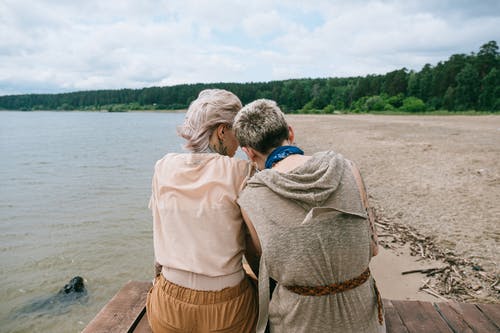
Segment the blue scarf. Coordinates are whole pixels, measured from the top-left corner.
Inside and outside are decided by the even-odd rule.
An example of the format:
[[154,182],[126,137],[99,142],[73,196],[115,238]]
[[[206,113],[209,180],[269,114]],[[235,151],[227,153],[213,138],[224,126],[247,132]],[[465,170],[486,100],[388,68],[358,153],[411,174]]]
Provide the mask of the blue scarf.
[[267,158],[265,164],[265,168],[267,169],[272,168],[273,165],[278,162],[284,159],[290,155],[297,154],[304,155],[304,152],[299,148],[295,146],[280,146],[272,151]]

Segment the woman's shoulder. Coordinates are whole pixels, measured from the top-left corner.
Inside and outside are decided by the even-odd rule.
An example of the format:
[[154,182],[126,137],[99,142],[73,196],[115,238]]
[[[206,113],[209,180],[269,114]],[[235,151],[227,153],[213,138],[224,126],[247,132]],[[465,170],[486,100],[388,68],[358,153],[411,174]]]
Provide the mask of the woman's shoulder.
[[224,172],[229,176],[229,174],[235,174],[241,176],[241,177],[249,175],[253,169],[252,165],[250,161],[218,154],[204,153],[168,153],[156,162],[155,167],[156,171],[167,169],[175,169],[196,167],[197,168],[202,167],[206,170],[211,169],[217,173]]
[[213,160],[221,170],[227,170],[227,171],[237,175],[238,178],[243,178],[245,179],[252,175],[254,170],[253,165],[250,161],[241,159],[236,157],[232,157],[219,155]]
[[312,154],[312,158],[319,159],[332,159],[347,160],[342,154],[337,152],[333,150],[328,150],[324,151],[316,152]]
[[157,168],[174,159],[181,157],[182,155],[186,155],[187,154],[175,153],[167,153],[167,154],[163,156],[163,157],[156,161],[155,166],[155,168]]
[[236,157],[232,157],[221,155],[219,155],[220,160],[222,160],[224,164],[225,163],[236,166],[241,167],[246,167],[250,165],[252,163],[248,160],[246,160]]

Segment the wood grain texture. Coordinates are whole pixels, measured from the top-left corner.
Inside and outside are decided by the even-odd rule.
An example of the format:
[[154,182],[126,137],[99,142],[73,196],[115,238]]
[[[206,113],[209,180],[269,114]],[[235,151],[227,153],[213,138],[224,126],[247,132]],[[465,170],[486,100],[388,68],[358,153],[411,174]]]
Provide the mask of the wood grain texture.
[[142,316],[144,311],[147,293],[151,286],[151,282],[130,281],[118,291],[118,292],[104,307],[81,333],[113,333],[133,331],[138,319]]
[[[446,303],[442,302],[436,303],[417,301],[401,301],[384,299],[385,321],[388,333],[445,332],[475,332],[496,333],[500,332],[500,304],[490,304]],[[151,282],[130,281],[112,298],[88,325],[83,331],[84,333],[107,332],[119,332],[152,333],[149,325],[145,311],[146,296],[151,286]]]

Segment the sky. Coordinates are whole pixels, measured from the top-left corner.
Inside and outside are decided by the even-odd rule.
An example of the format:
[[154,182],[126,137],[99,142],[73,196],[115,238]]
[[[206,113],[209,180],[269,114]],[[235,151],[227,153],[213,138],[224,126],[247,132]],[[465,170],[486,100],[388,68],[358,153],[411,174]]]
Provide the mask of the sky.
[[493,40],[500,44],[500,0],[313,0],[309,1],[297,0],[208,0],[204,1],[186,0],[93,0],[77,1],[55,0],[0,0],[0,95],[35,93],[56,93],[87,90],[137,88],[195,83],[238,82],[263,82],[288,79],[363,76],[370,74],[382,74],[401,68],[418,71],[427,63],[433,65],[446,60],[453,54],[478,52],[481,45]]

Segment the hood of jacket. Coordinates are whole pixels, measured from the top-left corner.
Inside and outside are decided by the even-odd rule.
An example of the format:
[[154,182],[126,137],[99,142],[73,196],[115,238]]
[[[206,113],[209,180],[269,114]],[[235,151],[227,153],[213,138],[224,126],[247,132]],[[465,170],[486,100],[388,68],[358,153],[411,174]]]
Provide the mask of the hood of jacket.
[[282,173],[271,169],[266,169],[257,173],[248,181],[247,186],[252,187],[266,186],[271,190],[282,197],[296,202],[303,207],[307,209],[320,206],[336,191],[342,179],[347,162],[342,155],[331,151],[315,153],[311,158],[302,165],[286,173]]

